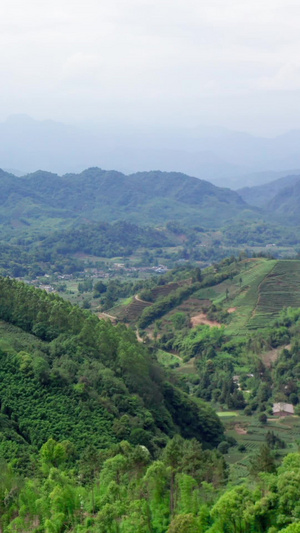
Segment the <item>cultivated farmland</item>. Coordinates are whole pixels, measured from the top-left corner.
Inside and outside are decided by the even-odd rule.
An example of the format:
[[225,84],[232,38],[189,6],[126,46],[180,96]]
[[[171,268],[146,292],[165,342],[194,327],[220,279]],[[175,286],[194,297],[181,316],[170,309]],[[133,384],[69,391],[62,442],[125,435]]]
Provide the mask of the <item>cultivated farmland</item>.
[[254,329],[268,326],[272,320],[276,318],[280,312],[285,307],[300,307],[300,261],[294,260],[282,260],[277,262],[271,271],[264,279],[260,285],[257,303],[255,307],[248,325],[249,328]]

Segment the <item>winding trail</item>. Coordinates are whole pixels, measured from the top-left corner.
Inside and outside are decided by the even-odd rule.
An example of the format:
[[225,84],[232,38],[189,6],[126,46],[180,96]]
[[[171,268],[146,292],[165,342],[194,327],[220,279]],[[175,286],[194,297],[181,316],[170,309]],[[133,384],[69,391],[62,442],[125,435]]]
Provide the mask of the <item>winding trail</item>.
[[117,321],[117,317],[116,317],[104,312],[100,312],[102,313],[98,313],[98,318],[100,318],[100,319],[104,317],[106,317],[114,321]]
[[152,302],[150,302],[143,300],[140,298],[139,297],[137,293],[134,297],[135,300],[140,302],[143,303],[150,304],[150,306]]

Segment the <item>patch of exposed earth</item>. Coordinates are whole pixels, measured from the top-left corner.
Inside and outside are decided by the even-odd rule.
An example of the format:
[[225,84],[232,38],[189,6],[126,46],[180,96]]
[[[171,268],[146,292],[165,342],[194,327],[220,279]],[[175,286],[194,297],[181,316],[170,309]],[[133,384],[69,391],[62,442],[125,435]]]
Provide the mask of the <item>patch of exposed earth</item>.
[[192,327],[196,327],[198,325],[208,325],[212,327],[222,327],[222,323],[221,325],[219,322],[211,320],[208,319],[206,314],[205,313],[201,313],[191,317],[190,321],[192,325]]
[[272,363],[276,362],[282,350],[285,349],[289,350],[291,347],[290,343],[288,345],[277,348],[261,354],[261,359],[265,365],[265,366],[269,367],[273,364]]
[[118,320],[117,319],[116,317],[104,312],[100,312],[102,313],[98,313],[98,315],[97,315],[99,319],[104,319],[108,320],[108,319],[113,323],[114,323]]
[[247,430],[239,425],[237,423],[234,427],[235,430],[237,434],[241,435],[245,435],[247,434]]

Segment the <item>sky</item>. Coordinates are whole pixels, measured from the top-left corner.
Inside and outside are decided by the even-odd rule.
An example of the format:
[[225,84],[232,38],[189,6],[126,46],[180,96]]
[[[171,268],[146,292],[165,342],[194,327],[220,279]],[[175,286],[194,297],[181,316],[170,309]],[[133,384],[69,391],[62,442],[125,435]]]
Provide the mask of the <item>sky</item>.
[[0,103],[0,119],[5,120],[10,114],[25,113],[38,120],[49,119],[70,123],[90,122],[108,124],[137,124],[187,128],[202,125],[220,126],[261,135],[272,136],[288,130],[300,128],[300,3],[296,0],[87,0],[50,0],[0,0],[0,69],[1,74]]

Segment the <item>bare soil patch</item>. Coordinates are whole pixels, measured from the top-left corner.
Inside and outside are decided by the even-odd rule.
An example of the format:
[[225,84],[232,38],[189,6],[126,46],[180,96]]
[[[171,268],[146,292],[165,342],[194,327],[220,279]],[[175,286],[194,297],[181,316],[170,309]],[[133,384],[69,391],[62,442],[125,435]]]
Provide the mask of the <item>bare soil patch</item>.
[[236,307],[232,307],[227,309],[227,313],[231,314],[231,313],[235,312],[237,308]]
[[98,313],[98,318],[101,319],[109,320],[113,323],[114,323],[118,320],[117,319],[116,317],[111,315],[107,313],[101,312],[103,313]]
[[278,348],[271,350],[265,353],[261,354],[261,358],[265,366],[269,367],[278,359],[280,352],[284,349],[288,349],[288,351],[291,347],[291,345],[290,344],[283,347],[282,346]]
[[219,322],[211,320],[208,319],[206,314],[205,313],[201,313],[199,314],[194,316],[190,319],[192,326],[192,327],[196,327],[198,325],[208,325],[212,327],[214,326],[219,327],[223,326],[219,323]]
[[234,427],[235,430],[237,434],[241,435],[245,435],[247,434],[247,430],[239,425],[237,423]]

